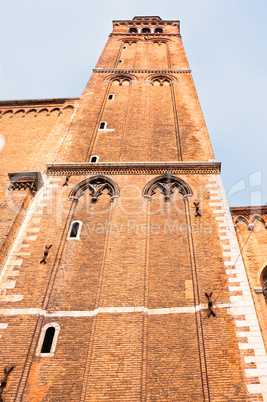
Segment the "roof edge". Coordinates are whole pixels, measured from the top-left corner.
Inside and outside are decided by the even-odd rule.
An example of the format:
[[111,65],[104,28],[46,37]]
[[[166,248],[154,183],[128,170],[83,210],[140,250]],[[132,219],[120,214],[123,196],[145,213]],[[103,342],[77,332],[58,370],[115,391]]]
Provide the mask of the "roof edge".
[[77,97],[71,97],[69,98],[60,98],[34,99],[5,100],[1,100],[0,102],[0,106],[14,106],[29,105],[48,104],[62,104],[66,102],[67,101],[75,101],[81,98]]

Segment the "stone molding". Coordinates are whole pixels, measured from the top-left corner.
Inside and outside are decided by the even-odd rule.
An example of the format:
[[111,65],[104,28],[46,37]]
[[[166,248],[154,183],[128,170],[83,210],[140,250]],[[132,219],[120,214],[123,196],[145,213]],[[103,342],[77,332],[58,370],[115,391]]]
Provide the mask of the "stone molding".
[[139,175],[159,175],[168,172],[172,174],[181,174],[185,175],[192,174],[220,174],[221,162],[124,162],[108,163],[110,162],[96,163],[83,162],[81,163],[58,163],[52,164],[50,163],[46,164],[47,170],[47,174],[53,176],[67,176],[72,175],[76,176],[83,175],[98,174]]
[[253,206],[235,207],[231,207],[230,210],[235,227],[239,222],[242,222],[246,224],[249,230],[253,230],[254,226],[257,221],[261,221],[264,225],[266,229],[267,227],[267,205],[262,205],[264,206]]
[[160,188],[161,192],[165,197],[165,201],[170,201],[170,197],[173,192],[173,188],[178,188],[179,192],[184,196],[192,196],[193,194],[192,190],[186,182],[181,179],[171,175],[168,171],[166,174],[162,175],[151,180],[145,187],[142,195],[150,199],[155,193],[156,188]]
[[8,188],[9,191],[20,190],[24,190],[29,189],[33,195],[35,195],[37,191],[43,184],[42,176],[40,172],[11,172],[13,173],[8,173],[10,184]]
[[95,68],[94,70],[93,68],[93,73],[119,74],[123,74],[127,73],[136,74],[166,74],[170,73],[175,74],[191,74],[191,69],[111,69],[99,68]]
[[155,33],[130,33],[124,32],[126,33],[112,33],[108,36],[110,37],[117,36],[123,36],[140,37],[144,37],[144,36],[148,38],[149,37],[153,36],[154,37],[158,37],[163,38],[167,36],[172,37],[181,37],[181,35],[176,33],[165,33],[161,34]]
[[102,193],[104,189],[107,189],[112,201],[114,198],[118,198],[120,194],[119,188],[116,182],[109,178],[102,175],[97,175],[97,176],[86,179],[76,185],[70,192],[69,199],[78,200],[78,198],[84,195],[84,191],[89,188],[92,199],[92,203],[96,203],[98,198]]

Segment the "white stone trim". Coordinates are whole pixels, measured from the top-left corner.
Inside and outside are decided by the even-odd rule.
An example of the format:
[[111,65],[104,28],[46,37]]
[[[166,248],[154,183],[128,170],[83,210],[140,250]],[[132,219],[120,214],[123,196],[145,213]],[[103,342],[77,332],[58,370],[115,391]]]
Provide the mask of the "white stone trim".
[[[245,369],[244,371],[249,383],[250,377],[258,377],[260,384],[247,384],[247,389],[250,394],[262,394],[263,401],[267,402],[267,357],[261,333],[259,326],[255,309],[250,290],[246,273],[234,227],[226,196],[224,190],[222,181],[220,175],[214,175],[213,177],[217,184],[218,192],[218,202],[212,202],[209,204],[215,214],[223,212],[224,216],[223,223],[218,222],[222,219],[217,219],[220,233],[225,232],[220,237],[221,241],[229,241],[229,245],[223,247],[224,251],[223,256],[229,260],[224,262],[227,275],[235,274],[235,277],[228,277],[230,294],[238,291],[242,295],[234,295],[230,296],[231,305],[227,312],[235,318],[238,344],[241,353],[249,349],[254,351],[255,356],[249,356],[243,355],[245,363],[254,362],[257,368]],[[238,316],[245,316],[245,320],[238,320]],[[247,327],[250,331],[242,331],[242,327]],[[209,199],[216,200],[215,196],[211,195]],[[242,338],[246,338],[247,342],[244,343]],[[217,210],[220,205],[223,210]],[[213,189],[210,193],[214,194]]]
[[[41,356],[45,357],[54,356],[55,351],[58,337],[60,329],[60,325],[57,323],[52,322],[47,324],[42,328],[40,336],[36,350],[36,356]],[[55,327],[55,331],[52,343],[51,348],[49,353],[41,353],[41,351],[43,343],[47,329],[51,327]]]
[[[99,156],[97,155],[92,155],[90,158],[90,163],[97,163],[98,163],[99,159]],[[96,161],[94,162],[92,160],[92,158],[96,158]]]
[[[90,310],[79,311],[75,310],[47,311],[39,308],[27,308],[21,309],[17,308],[5,309],[0,309],[0,315],[5,316],[28,315],[38,315],[46,317],[91,317],[100,314],[115,314],[122,313],[126,314],[131,313],[142,313],[150,315],[175,314],[194,313],[201,310],[207,311],[207,305],[201,305],[195,306],[191,306],[183,307],[176,307],[149,309],[143,306],[135,306],[113,307],[99,307],[98,309]],[[216,309],[221,308],[229,308],[231,305],[228,303],[216,303]]]
[[[80,239],[80,235],[82,226],[83,223],[81,222],[83,221],[75,220],[71,222],[70,225],[68,233],[67,240],[78,240]],[[71,231],[74,223],[79,223],[79,225],[77,235],[76,237],[70,237]]]
[[[29,242],[36,241],[40,228],[36,227],[32,227],[32,225],[38,225],[41,221],[42,217],[38,217],[38,215],[43,215],[44,207],[47,203],[46,202],[51,190],[46,187],[54,188],[58,186],[58,184],[50,184],[50,178],[44,177],[44,185],[37,193],[33,199],[25,215],[24,220],[20,228],[6,261],[0,274],[0,301],[9,302],[18,302],[23,300],[24,295],[8,295],[7,293],[8,289],[14,289],[17,281],[13,279],[19,276],[19,272],[22,267],[24,258],[30,256],[30,252],[25,252],[24,248],[30,246],[30,243],[24,244],[25,240]],[[53,176],[51,179],[54,180]]]

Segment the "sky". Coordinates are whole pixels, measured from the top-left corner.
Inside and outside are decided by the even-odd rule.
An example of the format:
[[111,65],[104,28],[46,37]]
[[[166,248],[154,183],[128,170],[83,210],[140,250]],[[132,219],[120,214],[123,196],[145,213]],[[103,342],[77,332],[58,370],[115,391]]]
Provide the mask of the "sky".
[[103,0],[98,2],[89,0],[47,0],[43,2],[34,0],[10,0],[1,4],[0,25],[0,100],[49,98],[64,97],[80,97],[112,29],[112,20],[131,19],[137,15],[159,15],[162,19],[180,20],[182,38],[217,161],[222,162],[222,176],[230,206],[253,205],[264,205],[267,201],[267,168],[266,163],[267,141],[266,129],[267,103],[267,54],[266,50],[267,36],[266,22],[267,14],[267,0],[178,0],[137,0],[133,2],[125,0]]

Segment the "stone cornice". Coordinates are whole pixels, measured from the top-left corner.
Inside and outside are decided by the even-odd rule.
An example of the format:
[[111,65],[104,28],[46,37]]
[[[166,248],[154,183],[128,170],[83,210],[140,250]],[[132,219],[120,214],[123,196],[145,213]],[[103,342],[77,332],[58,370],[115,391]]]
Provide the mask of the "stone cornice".
[[7,106],[8,107],[13,106],[11,107],[31,106],[56,105],[68,103],[72,103],[80,99],[78,98],[53,98],[49,99],[35,99],[15,100],[8,100],[0,101],[0,106],[3,107]]
[[116,69],[100,68],[97,68],[93,69],[94,74],[95,73],[117,74],[129,73],[134,74],[145,74],[143,73],[150,74],[169,74],[167,73],[176,74],[191,74],[191,70],[189,69]]
[[121,162],[111,163],[107,162],[101,163],[94,163],[84,162],[82,163],[56,163],[52,164],[50,163],[46,164],[48,175],[59,176],[79,175],[102,174],[108,174],[112,175],[116,174],[121,175],[154,175],[163,174],[169,171],[173,174],[187,175],[190,174],[220,174],[221,162]]
[[256,214],[259,215],[267,215],[267,206],[265,205],[261,206],[247,206],[235,207],[231,207],[230,210],[232,216],[248,216]]
[[180,38],[181,36],[180,34],[174,33],[165,33],[161,34],[155,33],[126,33],[128,32],[122,33],[112,33],[108,36],[111,37],[115,36],[130,37],[148,37],[146,38],[152,37],[156,37],[160,39],[164,39],[164,37],[176,37]]
[[43,185],[43,182],[41,172],[11,172],[7,174],[9,175],[10,184],[8,188],[9,191],[20,190],[24,190],[29,189],[34,195],[38,189]]

